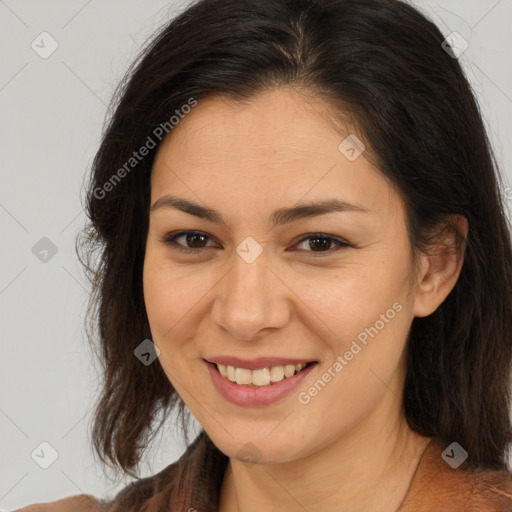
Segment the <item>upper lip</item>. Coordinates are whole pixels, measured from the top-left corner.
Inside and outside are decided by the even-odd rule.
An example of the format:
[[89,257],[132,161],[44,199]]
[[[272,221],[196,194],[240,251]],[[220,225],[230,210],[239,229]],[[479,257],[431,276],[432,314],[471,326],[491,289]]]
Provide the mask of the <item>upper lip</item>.
[[313,359],[308,359],[276,357],[262,357],[250,359],[244,359],[232,356],[216,356],[205,359],[207,362],[214,363],[241,368],[253,370],[267,367],[305,364],[311,362],[317,362]]

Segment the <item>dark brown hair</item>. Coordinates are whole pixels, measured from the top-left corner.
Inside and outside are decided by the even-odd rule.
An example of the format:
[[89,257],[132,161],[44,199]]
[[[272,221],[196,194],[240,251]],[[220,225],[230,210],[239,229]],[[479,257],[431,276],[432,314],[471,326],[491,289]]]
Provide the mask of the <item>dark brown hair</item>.
[[470,221],[463,267],[455,288],[431,316],[414,319],[407,347],[407,368],[403,405],[408,424],[416,431],[448,443],[456,440],[468,453],[470,466],[502,467],[512,435],[509,414],[510,399],[512,254],[510,235],[500,191],[500,177],[475,97],[458,61],[441,46],[445,38],[436,25],[415,8],[399,0],[201,0],[164,26],[145,48],[118,88],[87,187],[86,211],[90,221],[80,236],[78,250],[92,283],[88,333],[92,340],[99,339],[99,356],[104,372],[103,390],[95,412],[92,439],[101,460],[130,472],[137,466],[148,443],[175,405],[184,417],[184,406],[158,362],[145,367],[134,355],[134,349],[151,334],[144,304],[142,273],[149,216],[150,174],[157,147],[130,168],[125,164],[171,116],[189,102],[218,94],[245,101],[272,87],[291,85],[307,90],[335,106],[333,116],[350,116],[357,124],[368,148],[376,155],[378,168],[401,192],[407,208],[411,246],[418,251],[428,249],[430,228],[443,225],[453,213],[464,216]]

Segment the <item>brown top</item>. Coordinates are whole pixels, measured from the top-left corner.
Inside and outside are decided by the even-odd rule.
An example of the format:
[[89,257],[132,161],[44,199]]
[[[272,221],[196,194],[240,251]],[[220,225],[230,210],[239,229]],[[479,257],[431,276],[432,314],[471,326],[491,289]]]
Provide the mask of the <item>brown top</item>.
[[[189,447],[180,459],[153,476],[137,480],[126,487],[110,502],[98,500],[89,495],[80,495],[45,504],[34,505],[20,509],[14,512],[140,512],[188,512],[196,510],[202,512],[217,512],[221,486],[228,461],[227,457],[218,450],[203,431]],[[422,455],[406,496],[398,512],[512,512],[512,475],[505,467],[501,470],[482,470],[470,469],[465,462],[454,470],[441,456],[445,447],[433,438]]]

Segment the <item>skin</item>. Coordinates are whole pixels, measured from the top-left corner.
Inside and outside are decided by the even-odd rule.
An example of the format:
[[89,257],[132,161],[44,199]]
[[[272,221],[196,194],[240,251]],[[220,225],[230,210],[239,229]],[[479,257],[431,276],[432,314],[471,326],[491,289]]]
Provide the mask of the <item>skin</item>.
[[[462,264],[462,254],[420,255],[419,273],[414,274],[404,208],[399,194],[363,154],[351,162],[337,148],[351,130],[330,122],[326,102],[286,86],[267,91],[244,103],[217,96],[204,99],[175,127],[159,148],[151,175],[151,204],[168,193],[220,211],[226,226],[166,206],[151,211],[144,267],[144,294],[153,340],[160,350],[159,362],[174,387],[218,448],[230,457],[221,492],[220,512],[297,510],[320,511],[394,511],[402,503],[428,439],[410,431],[400,406],[404,379],[404,348],[413,317],[429,315],[440,305],[456,283]],[[262,356],[301,358],[320,362],[298,389],[274,404],[262,407],[241,407],[228,402],[216,391],[203,360],[222,354],[251,359]],[[296,395],[312,386],[351,345],[352,341],[398,301],[402,308],[308,404],[301,404]],[[361,206],[369,212],[331,212],[273,227],[268,218],[277,209],[330,198],[340,199]],[[183,230],[199,230],[208,237],[188,244],[185,236],[174,242],[181,247],[207,247],[192,254],[181,253],[162,241],[167,234]],[[236,253],[237,246],[250,235],[264,251],[250,264]],[[355,247],[337,247],[334,242],[318,247],[311,238],[301,242],[305,235],[317,232],[349,242]],[[257,464],[246,464],[237,453],[250,442],[258,449]],[[460,230],[467,232],[466,219],[459,219]]]

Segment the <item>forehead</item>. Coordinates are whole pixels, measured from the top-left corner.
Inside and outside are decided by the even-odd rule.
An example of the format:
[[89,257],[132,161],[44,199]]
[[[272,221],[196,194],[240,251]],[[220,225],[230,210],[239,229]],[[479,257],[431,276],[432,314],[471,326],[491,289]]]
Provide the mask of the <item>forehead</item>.
[[[231,154],[251,157],[249,164],[256,161],[256,156],[269,158],[271,165],[276,159],[299,160],[315,157],[320,153],[324,153],[329,144],[331,156],[339,157],[338,144],[333,147],[332,142],[341,142],[343,135],[349,135],[349,129],[342,127],[343,134],[336,130],[333,120],[334,116],[327,116],[331,107],[321,100],[300,93],[289,87],[284,87],[266,91],[248,100],[240,101],[222,96],[213,96],[200,100],[195,108],[181,120],[165,140],[161,148],[176,149],[187,153],[187,157],[199,160],[203,157],[220,161],[229,160]],[[328,140],[323,141],[329,135]]]
[[301,94],[290,88],[278,88],[261,94],[248,101],[242,102],[219,96],[204,99],[174,127],[159,148],[151,176],[152,201],[163,194],[180,192],[190,197],[191,193],[205,200],[209,198],[245,197],[248,202],[277,200],[294,203],[304,196],[308,199],[316,199],[327,192],[331,196],[337,192],[346,200],[361,203],[363,199],[367,208],[380,210],[387,207],[394,194],[390,183],[366,157],[365,151],[354,160],[347,158],[343,144],[353,130],[347,125],[334,124],[332,106],[318,99]]

